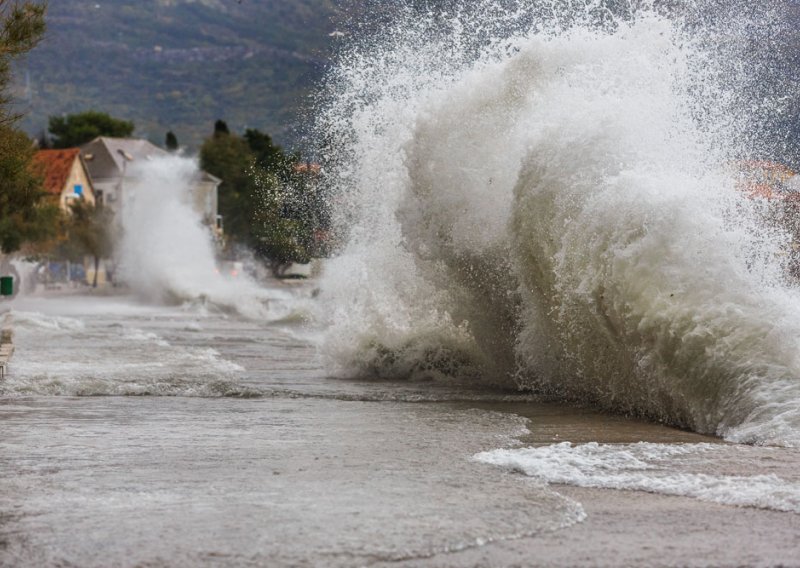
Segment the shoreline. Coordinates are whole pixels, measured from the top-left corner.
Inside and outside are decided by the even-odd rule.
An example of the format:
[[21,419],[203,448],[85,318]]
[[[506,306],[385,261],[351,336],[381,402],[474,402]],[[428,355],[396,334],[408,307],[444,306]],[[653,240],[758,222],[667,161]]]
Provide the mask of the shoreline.
[[519,438],[522,445],[535,447],[564,442],[579,444],[594,442],[602,444],[628,444],[642,442],[673,444],[694,443],[729,444],[724,439],[642,419],[628,417],[593,408],[553,401],[531,402],[478,402],[470,403],[477,408],[502,412],[509,412],[528,419],[530,432]]

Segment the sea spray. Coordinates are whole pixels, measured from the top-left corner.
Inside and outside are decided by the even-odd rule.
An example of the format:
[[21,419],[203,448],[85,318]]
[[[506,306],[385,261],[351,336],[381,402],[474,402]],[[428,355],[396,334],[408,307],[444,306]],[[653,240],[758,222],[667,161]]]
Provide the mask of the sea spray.
[[120,246],[121,271],[123,280],[138,294],[151,301],[168,302],[194,302],[233,310],[249,317],[264,318],[280,315],[270,312],[269,302],[271,298],[278,300],[277,292],[267,293],[242,273],[235,278],[221,274],[217,267],[211,232],[201,221],[201,215],[192,206],[192,189],[200,172],[195,161],[184,157],[174,156],[154,159],[145,163],[129,165],[130,181],[127,177],[124,183],[124,206],[121,213],[123,235]]
[[800,443],[800,299],[781,271],[786,236],[779,227],[765,225],[756,205],[737,189],[736,160],[770,146],[753,143],[759,137],[735,137],[765,105],[733,94],[732,70],[742,69],[729,59],[742,51],[738,43],[750,27],[742,22],[725,36],[646,8],[601,18],[601,3],[589,3],[583,14],[566,13],[558,2],[493,12],[496,3],[480,2],[451,16],[408,14],[362,47],[356,42],[331,73],[320,126],[330,143],[326,157],[347,246],[322,284],[324,309],[331,325],[323,350],[342,373],[372,376],[439,376],[513,384],[557,397],[581,400],[746,442]]

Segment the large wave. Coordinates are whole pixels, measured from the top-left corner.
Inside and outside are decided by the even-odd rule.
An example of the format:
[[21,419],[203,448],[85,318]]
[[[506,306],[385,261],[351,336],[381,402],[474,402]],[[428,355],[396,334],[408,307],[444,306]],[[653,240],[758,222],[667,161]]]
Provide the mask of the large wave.
[[756,71],[739,59],[754,21],[707,28],[646,7],[616,17],[600,3],[539,3],[530,8],[482,2],[455,15],[407,12],[380,34],[347,47],[329,78],[321,127],[328,142],[325,155],[346,248],[333,263],[322,286],[330,329],[323,351],[343,373],[376,376],[431,375],[510,384],[564,398],[586,400],[602,406],[748,442],[797,444],[800,438],[800,297],[784,276],[782,251],[787,238],[780,228],[764,225],[756,204],[738,192],[730,161],[770,146],[753,134],[754,116],[770,105],[778,113],[781,96],[749,100],[740,93],[743,83],[755,84]]

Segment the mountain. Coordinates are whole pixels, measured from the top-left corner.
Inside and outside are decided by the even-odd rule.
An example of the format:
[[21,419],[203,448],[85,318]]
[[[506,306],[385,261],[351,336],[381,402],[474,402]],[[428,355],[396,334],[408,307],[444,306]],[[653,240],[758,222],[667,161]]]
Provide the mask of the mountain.
[[[212,130],[215,119],[226,119],[232,131],[240,132],[246,127],[263,129],[285,146],[295,147],[308,119],[309,97],[340,41],[334,32],[356,28],[363,34],[365,21],[376,27],[403,4],[425,12],[450,6],[462,7],[474,0],[49,0],[47,36],[17,71],[19,110],[28,113],[21,125],[33,136],[41,134],[49,116],[95,109],[136,122],[137,134],[163,145],[166,130],[174,130],[181,144],[196,148]],[[753,26],[753,53],[742,67],[766,68],[761,79],[748,87],[754,100],[770,98],[761,92],[800,92],[785,86],[786,81],[796,83],[800,66],[800,9],[793,0],[768,0],[776,17],[760,16],[765,24]],[[769,105],[760,105],[766,115],[751,130],[789,131],[791,140],[777,140],[771,153],[800,156],[800,101],[790,113],[772,117]],[[757,10],[748,0],[695,2],[688,0],[655,0],[679,11],[703,4],[717,17]],[[630,5],[623,0],[601,0],[612,5]],[[500,5],[518,0],[494,0]],[[704,20],[709,15],[698,9]]]
[[46,37],[18,69],[18,99],[27,115],[21,125],[34,136],[46,129],[48,116],[96,109],[136,122],[137,134],[162,144],[167,130],[173,129],[181,143],[195,147],[212,131],[214,120],[225,119],[233,132],[248,127],[266,130],[280,142],[292,146],[302,129],[310,91],[322,74],[334,48],[337,22],[345,17],[341,3],[330,0],[55,0],[49,1]]

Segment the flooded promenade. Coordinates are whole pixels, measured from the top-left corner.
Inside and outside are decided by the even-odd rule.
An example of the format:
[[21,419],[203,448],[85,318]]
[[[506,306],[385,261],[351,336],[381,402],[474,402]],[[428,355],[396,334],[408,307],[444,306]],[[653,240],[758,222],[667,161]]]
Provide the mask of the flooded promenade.
[[[736,493],[736,474],[752,484],[757,474],[779,474],[785,486],[776,488],[773,498],[799,504],[780,492],[800,488],[794,451],[717,444],[715,439],[560,405],[544,404],[523,393],[463,388],[435,382],[354,381],[330,378],[319,365],[311,329],[294,323],[255,322],[198,305],[153,308],[126,297],[69,297],[18,299],[7,316],[15,327],[17,350],[0,398],[0,563],[4,566],[346,566],[379,565],[481,566],[646,563],[705,566],[709,559],[792,565],[797,557],[800,517],[796,513],[727,506],[687,497],[658,495],[658,476],[671,469],[707,476]],[[670,463],[639,470],[657,482],[649,493],[552,485],[475,459],[476,454],[501,449],[538,448],[564,441],[628,443],[639,441],[690,443],[704,459],[666,458]],[[740,538],[754,530],[760,535],[757,546]]]

